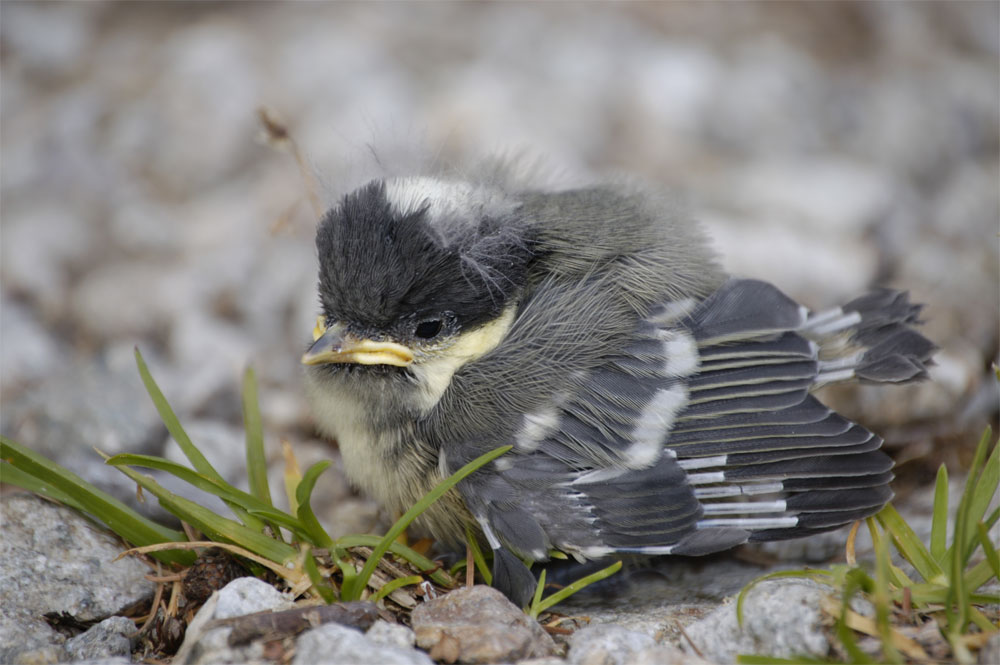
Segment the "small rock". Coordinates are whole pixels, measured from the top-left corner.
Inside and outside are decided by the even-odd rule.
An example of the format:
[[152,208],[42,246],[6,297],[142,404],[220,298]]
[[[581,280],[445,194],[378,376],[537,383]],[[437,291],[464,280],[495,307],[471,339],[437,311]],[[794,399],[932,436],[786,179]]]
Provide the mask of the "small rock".
[[224,663],[265,664],[269,662],[264,656],[265,642],[260,640],[237,646],[230,646],[228,641],[233,629],[229,626],[213,626],[214,620],[234,617],[261,611],[290,609],[294,604],[287,597],[272,586],[256,578],[244,577],[232,581],[221,590],[212,594],[188,625],[183,642],[172,662],[176,665],[220,665]]
[[125,617],[113,616],[93,626],[85,632],[70,639],[65,643],[64,647],[71,660],[75,661],[122,656],[128,657],[131,653],[130,638],[136,634],[137,630],[133,622]]
[[[823,617],[819,606],[822,598],[830,594],[827,588],[807,580],[783,580],[765,582],[754,588],[747,596],[743,607],[744,623],[741,631],[737,621],[735,603],[720,607],[704,618],[688,626],[685,633],[705,658],[716,663],[733,663],[739,654],[749,654],[785,658],[806,656],[825,657],[831,648],[822,624]],[[688,654],[694,650],[685,640],[681,646]]]
[[536,621],[532,620],[494,588],[480,585],[453,591],[440,598],[428,601],[414,609],[411,618],[418,646],[431,652],[432,657],[445,662],[492,663],[553,655],[556,651],[555,643]]
[[295,604],[273,586],[255,577],[242,577],[234,580],[219,591],[218,603],[213,614],[213,619],[224,619],[269,610],[283,610],[292,608]]
[[588,625],[575,632],[569,639],[570,647],[568,662],[574,665],[627,665],[633,663],[638,652],[656,645],[655,639],[645,634],[628,630],[620,626],[612,624]]
[[979,651],[977,661],[981,665],[993,665],[1000,662],[1000,633],[994,633],[993,635]]
[[50,628],[41,616],[50,611],[66,612],[82,620],[97,619],[115,614],[119,610],[153,593],[153,584],[144,578],[150,570],[136,558],[116,559],[123,549],[119,541],[109,533],[100,530],[72,509],[55,505],[29,494],[6,495],[0,507],[2,511],[3,536],[0,543],[0,662],[11,662],[19,654],[51,645],[61,645],[65,639]]
[[424,653],[411,648],[405,648],[376,642],[355,629],[331,623],[317,627],[302,634],[296,644],[296,653],[291,665],[432,665],[431,659]]
[[376,621],[366,633],[366,637],[371,641],[380,645],[397,647],[402,648],[413,648],[415,644],[415,634],[411,629],[404,625],[391,623],[380,619]]

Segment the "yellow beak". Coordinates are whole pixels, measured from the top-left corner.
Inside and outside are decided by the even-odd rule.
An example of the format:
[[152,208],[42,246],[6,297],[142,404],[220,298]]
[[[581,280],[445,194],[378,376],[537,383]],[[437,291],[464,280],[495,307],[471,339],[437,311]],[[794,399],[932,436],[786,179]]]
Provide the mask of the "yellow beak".
[[375,341],[367,339],[359,339],[347,333],[345,327],[339,323],[326,329],[320,318],[314,331],[314,343],[302,357],[301,362],[306,365],[313,365],[333,363],[351,363],[367,365],[390,365],[400,367],[410,366],[414,359],[414,354],[409,348],[398,343]]

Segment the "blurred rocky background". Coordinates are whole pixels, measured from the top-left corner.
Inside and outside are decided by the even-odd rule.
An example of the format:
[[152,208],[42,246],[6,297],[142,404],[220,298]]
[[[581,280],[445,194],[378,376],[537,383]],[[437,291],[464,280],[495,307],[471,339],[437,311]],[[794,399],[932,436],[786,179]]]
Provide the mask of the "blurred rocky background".
[[[313,214],[294,158],[262,141],[257,108],[271,108],[290,127],[327,204],[379,162],[392,171],[395,155],[417,147],[442,164],[457,164],[499,149],[544,156],[554,170],[585,174],[629,173],[672,189],[683,206],[707,225],[731,272],[769,279],[796,298],[816,308],[838,304],[877,284],[906,288],[926,306],[927,333],[942,347],[930,382],[901,389],[852,388],[829,395],[840,407],[882,433],[900,463],[901,493],[920,484],[942,459],[960,468],[967,449],[997,412],[996,386],[988,371],[998,348],[1000,186],[1000,6],[996,2],[916,3],[686,3],[570,4],[64,3],[4,1],[0,10],[0,393],[1,432],[56,459],[124,498],[134,499],[134,486],[102,463],[92,449],[177,455],[140,385],[132,354],[137,345],[194,439],[231,480],[244,473],[238,379],[248,362],[258,370],[268,442],[280,467],[279,437],[290,440],[304,465],[337,453],[316,438],[301,393],[299,360],[316,314]],[[318,494],[335,533],[369,529],[377,511],[331,470]]]

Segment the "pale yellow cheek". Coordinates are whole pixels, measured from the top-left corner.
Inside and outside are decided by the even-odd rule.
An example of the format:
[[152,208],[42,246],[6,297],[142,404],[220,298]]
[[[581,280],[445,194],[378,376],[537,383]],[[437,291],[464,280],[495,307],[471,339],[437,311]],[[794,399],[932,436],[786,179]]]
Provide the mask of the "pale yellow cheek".
[[410,368],[421,384],[421,408],[427,412],[436,405],[450,384],[452,377],[462,366],[479,358],[496,348],[503,340],[510,329],[515,317],[516,304],[512,304],[497,319],[473,331],[461,335],[453,345],[439,353],[416,362]]

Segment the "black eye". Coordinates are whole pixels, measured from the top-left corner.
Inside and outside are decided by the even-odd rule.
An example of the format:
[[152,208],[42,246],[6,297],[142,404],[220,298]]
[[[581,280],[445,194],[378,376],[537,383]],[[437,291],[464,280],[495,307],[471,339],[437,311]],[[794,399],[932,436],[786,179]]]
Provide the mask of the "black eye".
[[442,321],[437,319],[432,320],[426,320],[419,323],[415,328],[414,333],[417,337],[425,339],[430,339],[436,336],[441,332],[443,325]]

